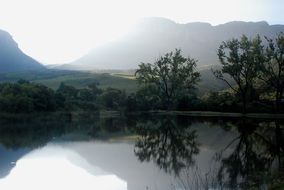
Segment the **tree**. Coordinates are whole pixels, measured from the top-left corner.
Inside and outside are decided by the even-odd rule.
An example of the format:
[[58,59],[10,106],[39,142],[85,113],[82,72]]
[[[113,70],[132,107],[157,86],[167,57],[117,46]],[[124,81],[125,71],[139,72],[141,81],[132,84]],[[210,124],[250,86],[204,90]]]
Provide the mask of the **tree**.
[[190,93],[195,87],[196,83],[199,81],[200,75],[196,70],[196,59],[186,58],[181,55],[181,50],[177,49],[176,48],[175,52],[171,52],[166,54],[155,62],[153,64],[149,63],[141,63],[138,69],[135,74],[139,84],[144,88],[145,87],[149,89],[153,92],[153,96],[157,96],[162,103],[164,108],[171,109],[179,98],[186,94]]
[[[233,39],[228,41],[221,44],[218,50],[218,56],[222,67],[221,70],[216,70],[212,73],[219,79],[223,81],[241,98],[242,104],[243,113],[247,112],[247,104],[256,98],[255,83],[260,69],[260,64],[264,62],[264,49],[262,45],[262,41],[259,35],[251,40],[247,38],[244,34],[239,41],[239,39]],[[232,78],[235,83],[231,83],[226,79],[226,75]]]
[[74,99],[76,98],[78,93],[78,89],[75,88],[75,87],[67,85],[62,82],[58,88],[56,92],[56,93],[60,93],[64,95],[66,97],[71,98],[69,99]]
[[93,82],[95,83],[92,83],[88,85],[88,89],[90,89],[91,90],[94,97],[96,99],[97,96],[101,94],[102,94],[102,89],[98,88],[99,83]]
[[112,88],[107,88],[107,89],[103,91],[103,92],[100,96],[100,98],[99,103],[100,103],[106,107],[107,109],[116,110],[123,108],[126,104],[126,95],[125,91],[122,91],[118,89]]
[[226,91],[223,91],[219,92],[210,92],[206,94],[201,97],[202,101],[203,101],[204,107],[206,110],[215,111],[231,111],[229,112],[236,111],[240,111],[236,108],[238,108],[236,105],[236,99],[233,93],[231,93]]
[[266,52],[265,62],[262,63],[261,68],[262,74],[261,72],[260,79],[261,79],[270,87],[272,87],[275,92],[275,98],[276,112],[280,111],[281,102],[283,98],[284,84],[284,34],[282,33],[281,32],[275,40],[266,37],[266,39],[268,43],[268,45],[265,52]]

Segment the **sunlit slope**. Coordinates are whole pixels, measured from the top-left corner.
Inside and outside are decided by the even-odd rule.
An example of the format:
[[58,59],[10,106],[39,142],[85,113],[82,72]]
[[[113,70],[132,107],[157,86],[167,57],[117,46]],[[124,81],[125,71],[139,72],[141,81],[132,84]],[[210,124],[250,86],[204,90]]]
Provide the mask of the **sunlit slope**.
[[43,84],[54,89],[58,88],[61,82],[65,83],[66,85],[70,85],[75,87],[78,88],[82,88],[87,87],[87,86],[92,83],[98,83],[100,88],[115,88],[119,89],[124,90],[129,93],[134,92],[137,90],[137,85],[135,80],[134,79],[130,79],[119,76],[115,76],[108,73],[91,73],[85,72],[83,73],[75,73],[68,75],[62,76],[58,76],[53,78],[38,80],[33,81],[36,82],[41,83]]
[[[102,73],[86,72],[70,71],[48,70],[43,71],[32,71],[1,74],[0,78],[0,82],[15,82],[21,79],[27,80],[43,84],[51,88],[56,90],[62,82],[68,85],[73,86],[77,88],[83,88],[87,87],[90,83],[98,83],[100,88],[116,88],[122,90],[124,90],[128,93],[132,93],[137,91],[138,85],[133,72],[110,72]],[[217,91],[226,89],[227,85],[223,82],[215,78],[211,70],[211,66],[204,67],[199,71],[201,74],[201,81],[198,83],[197,90],[198,95],[202,95],[207,92],[212,91]]]
[[232,38],[238,38],[244,34],[250,37],[257,35],[266,36],[272,38],[279,33],[284,31],[284,25],[270,25],[266,22],[231,22],[224,24],[213,26],[208,23],[197,23],[179,24],[167,19],[161,18],[147,18],[139,22],[129,34],[122,39],[101,46],[94,49],[89,53],[74,62],[60,66],[57,68],[75,70],[102,69],[136,69],[141,62],[152,62],[164,54],[177,48],[181,48],[183,52],[184,56],[190,56],[198,60],[198,66],[218,64],[217,50],[222,41],[228,40]]

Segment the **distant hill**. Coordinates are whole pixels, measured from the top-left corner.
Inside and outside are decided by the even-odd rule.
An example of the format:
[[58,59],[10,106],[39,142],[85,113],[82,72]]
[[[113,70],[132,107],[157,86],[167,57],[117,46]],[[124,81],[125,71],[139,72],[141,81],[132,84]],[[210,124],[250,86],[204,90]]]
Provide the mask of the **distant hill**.
[[23,53],[19,48],[17,44],[13,39],[11,35],[7,32],[2,30],[0,30],[0,73],[15,72],[24,71],[39,70],[43,70],[45,67],[35,60]]
[[208,23],[198,23],[178,24],[170,20],[162,18],[147,18],[140,21],[134,28],[134,30],[125,37],[119,41],[107,44],[101,47],[96,48],[86,55],[72,63],[62,65],[56,68],[65,69],[83,70],[96,69],[136,69],[138,64],[142,62],[152,62],[160,56],[167,52],[174,50],[176,48],[181,48],[185,56],[190,56],[199,60],[198,66],[210,65],[218,63],[217,55],[217,49],[222,41],[228,40],[234,37],[237,38],[244,34],[250,37],[260,34],[262,36],[272,37],[280,32],[284,32],[284,25],[270,25],[266,22],[241,22],[237,21],[219,25],[213,26]]

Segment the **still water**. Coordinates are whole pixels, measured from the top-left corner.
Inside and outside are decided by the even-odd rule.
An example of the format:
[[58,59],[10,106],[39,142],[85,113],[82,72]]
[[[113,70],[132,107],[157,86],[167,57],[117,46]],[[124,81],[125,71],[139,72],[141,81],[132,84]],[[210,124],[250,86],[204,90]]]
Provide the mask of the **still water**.
[[223,118],[198,118],[182,116],[164,116],[152,115],[104,117],[85,114],[56,114],[47,116],[38,115],[34,116],[1,116],[0,123],[0,190],[17,190],[21,189],[34,190],[66,189],[71,190],[172,190],[195,189],[275,189],[283,187],[284,179],[283,167],[284,133],[283,121],[238,118],[233,119]]

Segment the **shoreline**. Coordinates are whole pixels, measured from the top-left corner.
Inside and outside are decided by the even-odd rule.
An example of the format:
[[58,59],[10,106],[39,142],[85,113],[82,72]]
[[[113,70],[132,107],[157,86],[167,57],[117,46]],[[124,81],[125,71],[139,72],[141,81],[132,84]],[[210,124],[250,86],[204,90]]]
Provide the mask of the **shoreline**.
[[0,119],[4,117],[24,117],[37,116],[41,117],[46,116],[46,117],[54,115],[54,116],[58,115],[65,114],[72,116],[74,116],[82,114],[93,115],[99,117],[115,117],[140,115],[144,114],[157,115],[172,115],[170,116],[177,115],[183,116],[198,117],[212,117],[235,118],[241,118],[264,119],[283,119],[284,121],[284,113],[279,114],[267,113],[246,113],[246,114],[234,112],[225,112],[203,111],[173,111],[159,110],[153,111],[155,110],[149,111],[137,111],[129,112],[110,110],[104,110],[102,111],[96,111],[92,112],[84,111],[70,111],[72,112],[64,111],[53,112],[31,113],[0,113]]
[[205,117],[229,117],[240,118],[242,117],[260,119],[284,119],[284,113],[279,114],[265,113],[246,113],[246,114],[234,112],[222,112],[204,111],[152,111],[148,113],[153,113],[161,115],[182,115],[186,116]]

